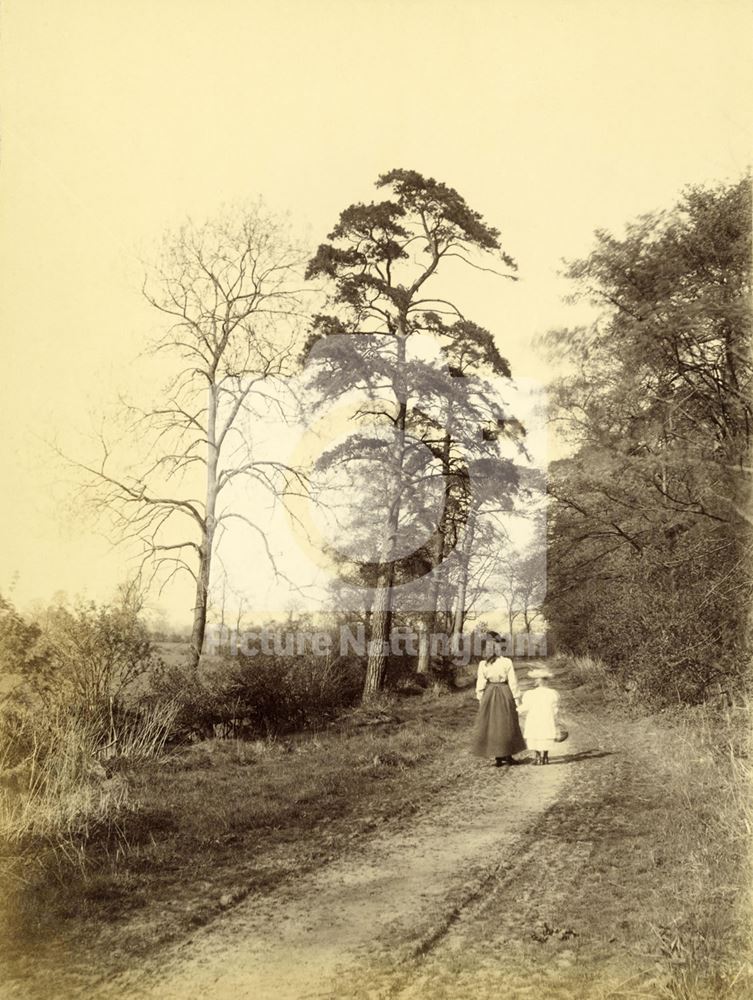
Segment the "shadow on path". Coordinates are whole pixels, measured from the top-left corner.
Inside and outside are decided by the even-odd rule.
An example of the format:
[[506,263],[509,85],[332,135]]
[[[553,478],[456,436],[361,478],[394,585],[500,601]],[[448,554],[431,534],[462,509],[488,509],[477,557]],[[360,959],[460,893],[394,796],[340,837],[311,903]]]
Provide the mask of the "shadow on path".
[[581,751],[571,754],[567,754],[551,758],[549,762],[550,765],[563,764],[567,764],[584,760],[592,760],[602,758],[613,755],[615,751],[600,750],[596,748]]

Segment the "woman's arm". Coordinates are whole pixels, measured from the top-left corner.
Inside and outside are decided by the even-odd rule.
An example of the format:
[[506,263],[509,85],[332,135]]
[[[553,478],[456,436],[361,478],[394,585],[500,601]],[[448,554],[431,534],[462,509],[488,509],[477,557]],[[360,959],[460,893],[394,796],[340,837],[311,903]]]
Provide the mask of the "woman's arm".
[[476,686],[476,698],[480,701],[482,697],[488,681],[485,670],[486,664],[486,660],[479,661]]
[[508,684],[517,704],[520,702],[521,694],[512,660],[510,658],[507,676]]

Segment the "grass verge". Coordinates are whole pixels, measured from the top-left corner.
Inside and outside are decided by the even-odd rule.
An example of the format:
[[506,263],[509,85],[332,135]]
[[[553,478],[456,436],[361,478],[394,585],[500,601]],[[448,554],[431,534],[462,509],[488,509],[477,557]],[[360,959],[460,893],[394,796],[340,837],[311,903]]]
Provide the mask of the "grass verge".
[[117,763],[117,781],[127,786],[127,804],[118,816],[77,839],[33,839],[6,847],[0,859],[7,908],[4,943],[10,977],[40,976],[47,965],[52,978],[61,976],[60,954],[74,949],[89,980],[113,974],[147,953],[204,923],[250,893],[260,892],[330,859],[384,823],[408,815],[442,791],[430,771],[436,757],[456,736],[465,740],[474,707],[463,695],[413,698],[351,711],[327,730],[282,741],[207,741],[151,761]]

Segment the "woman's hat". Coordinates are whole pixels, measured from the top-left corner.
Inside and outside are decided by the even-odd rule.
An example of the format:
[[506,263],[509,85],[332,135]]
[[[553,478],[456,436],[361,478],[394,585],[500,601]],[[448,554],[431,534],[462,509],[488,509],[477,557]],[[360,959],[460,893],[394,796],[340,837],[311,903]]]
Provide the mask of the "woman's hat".
[[551,678],[555,675],[547,668],[543,667],[538,668],[534,668],[530,670],[528,676],[531,678],[536,679],[540,678],[545,679]]

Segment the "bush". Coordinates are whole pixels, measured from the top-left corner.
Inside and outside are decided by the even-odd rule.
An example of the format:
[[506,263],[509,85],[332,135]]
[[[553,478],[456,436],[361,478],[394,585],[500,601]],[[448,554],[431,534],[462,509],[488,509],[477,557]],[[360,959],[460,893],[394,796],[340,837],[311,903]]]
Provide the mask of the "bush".
[[42,640],[45,653],[45,666],[28,675],[29,681],[45,699],[56,700],[64,689],[84,705],[101,706],[111,699],[120,699],[136,680],[156,668],[158,660],[147,629],[136,608],[128,605],[97,605],[90,603],[71,610],[60,607],[49,612]]
[[72,611],[56,605],[37,622],[29,622],[0,597],[0,667],[11,683],[0,713],[0,836],[11,842],[31,836],[88,835],[91,824],[109,820],[125,803],[126,787],[108,781],[103,761],[116,755],[130,759],[144,759],[160,753],[173,728],[178,709],[177,704],[154,701],[147,703],[125,695],[128,686],[157,662],[132,589],[124,589],[117,605],[83,605]]
[[194,737],[209,738],[215,735],[218,727],[224,731],[219,735],[231,735],[234,716],[234,707],[228,695],[228,670],[225,663],[207,665],[204,660],[199,668],[192,668],[186,663],[161,664],[151,677],[151,695],[159,700],[168,701],[176,705],[176,711],[173,739],[178,742]]
[[358,702],[363,684],[363,665],[354,657],[285,656],[259,653],[253,656],[227,654],[217,661],[204,660],[198,669],[178,664],[162,667],[155,675],[151,690],[161,699],[173,699],[177,705],[176,730],[185,738],[208,738],[214,736],[253,738],[271,736],[319,726],[335,716],[341,709]]
[[317,726],[332,718],[339,710],[358,701],[362,690],[363,674],[361,664],[352,658],[341,657],[331,660],[324,657],[284,657],[270,656],[240,657],[229,686],[228,693],[249,733],[253,735],[274,735]]

